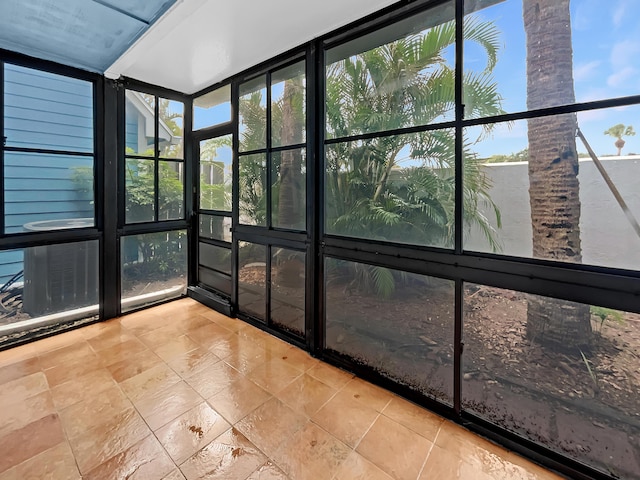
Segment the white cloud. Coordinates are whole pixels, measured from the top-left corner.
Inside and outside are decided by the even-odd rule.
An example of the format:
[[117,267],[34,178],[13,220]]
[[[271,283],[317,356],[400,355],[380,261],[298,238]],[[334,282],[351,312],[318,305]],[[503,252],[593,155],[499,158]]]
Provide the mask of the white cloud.
[[592,61],[585,64],[579,65],[575,67],[574,72],[574,79],[576,82],[588,80],[592,80],[595,72],[601,64],[601,61],[595,60],[597,61]]
[[614,27],[616,28],[620,27],[625,16],[627,8],[627,2],[623,0],[623,1],[619,2],[617,6],[613,9],[612,20]]
[[626,67],[610,75],[607,79],[607,85],[614,88],[623,86],[628,80],[636,76],[637,70],[631,67]]
[[628,40],[617,43],[613,46],[610,55],[610,61],[614,70],[621,70],[628,66],[637,56],[640,52],[640,42]]

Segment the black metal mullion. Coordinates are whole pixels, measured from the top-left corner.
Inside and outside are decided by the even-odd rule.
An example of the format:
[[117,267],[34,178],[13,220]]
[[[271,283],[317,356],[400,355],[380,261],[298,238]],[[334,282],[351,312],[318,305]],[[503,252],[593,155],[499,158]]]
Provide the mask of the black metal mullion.
[[272,154],[271,150],[272,144],[272,107],[271,103],[272,99],[271,78],[272,78],[270,70],[266,74],[266,139],[266,193],[266,225],[268,229],[271,229],[273,225],[272,213],[272,173]]
[[160,119],[159,110],[159,103],[160,97],[156,95],[154,97],[155,101],[154,110],[155,119],[154,130],[154,158],[153,156],[154,164],[154,221],[158,222],[159,220],[159,160],[160,155],[159,144],[159,123]]
[[272,327],[271,311],[271,299],[272,277],[271,273],[272,261],[272,245],[268,244],[265,247],[267,258],[266,257],[265,287],[266,291],[265,292],[265,322],[268,326]]
[[230,303],[230,309],[233,316],[238,312],[238,272],[239,252],[237,237],[235,231],[239,223],[239,156],[238,152],[239,148],[239,85],[237,81],[231,83],[231,122],[233,126],[232,137],[232,242],[232,283]]
[[4,186],[5,172],[5,161],[4,156],[6,140],[4,125],[5,98],[4,91],[5,87],[4,82],[4,74],[5,66],[4,62],[0,60],[0,138],[0,190],[1,194],[0,211],[0,239],[5,235],[5,190]]
[[5,146],[5,150],[8,151],[26,153],[31,153],[51,155],[79,156],[86,157],[93,157],[95,154],[95,152],[87,152],[71,151],[57,150],[37,148]]

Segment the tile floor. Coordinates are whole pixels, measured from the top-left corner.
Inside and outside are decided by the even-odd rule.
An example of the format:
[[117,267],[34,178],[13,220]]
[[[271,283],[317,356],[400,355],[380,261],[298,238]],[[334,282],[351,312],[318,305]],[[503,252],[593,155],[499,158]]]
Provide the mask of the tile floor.
[[432,479],[553,479],[559,477],[403,399],[308,356],[304,352],[238,320],[229,319],[187,298],[165,305],[0,352],[0,480],[153,479],[323,480]]

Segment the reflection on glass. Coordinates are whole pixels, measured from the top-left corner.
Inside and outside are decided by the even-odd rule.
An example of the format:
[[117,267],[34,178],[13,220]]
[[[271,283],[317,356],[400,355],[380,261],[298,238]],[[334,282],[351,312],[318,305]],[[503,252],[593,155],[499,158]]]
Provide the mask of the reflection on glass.
[[273,73],[271,79],[271,93],[272,105],[271,109],[272,121],[272,147],[298,144],[305,142],[306,113],[306,96],[305,63],[302,61],[284,68]]
[[454,131],[449,129],[329,145],[325,148],[326,162],[325,187],[326,233],[396,242],[451,248],[454,242],[454,204],[455,198]]
[[200,141],[200,210],[206,210],[231,211],[232,205],[232,135],[228,135]]
[[326,348],[348,356],[358,363],[371,367],[382,375],[443,402],[451,404],[453,399],[454,282],[446,280],[403,272],[382,267],[340,260],[328,259],[325,264]]
[[[464,234],[464,247],[468,250],[499,253],[529,258],[537,258],[636,270],[640,268],[640,240],[629,218],[617,200],[599,168],[599,164],[626,205],[630,216],[640,220],[640,201],[636,179],[640,170],[640,141],[633,136],[624,136],[626,128],[622,129],[623,144],[622,155],[618,155],[619,138],[606,132],[614,125],[621,112],[616,108],[582,112],[577,114],[550,116],[495,124],[490,134],[481,136],[477,127],[465,128],[465,137],[474,141],[480,137],[466,153],[467,160],[475,161],[486,178],[486,200],[476,202],[479,213],[489,221],[489,229],[473,225]],[[627,107],[622,113],[640,116],[640,106]],[[573,138],[576,127],[580,128],[581,137]],[[474,185],[465,173],[465,185]],[[588,153],[587,144],[592,148],[595,158]]]
[[272,227],[297,230],[305,230],[306,224],[306,158],[304,149],[295,149],[272,153]]
[[[466,2],[464,63],[465,76],[475,75],[480,78],[486,66],[495,60],[493,74],[497,82],[497,92],[502,98],[504,111],[514,112],[573,103],[599,100],[638,94],[633,72],[638,68],[638,56],[630,52],[637,49],[635,33],[640,25],[638,15],[634,15],[629,4],[626,8],[612,10],[606,3],[581,0],[551,2],[540,5],[519,0],[492,2],[476,0]],[[478,44],[470,40],[481,32],[477,27],[480,21],[491,24],[495,33],[491,41],[499,47],[496,58],[490,59]],[[475,111],[476,115],[491,115],[475,109],[465,94],[465,113]],[[529,4],[531,9],[523,11],[524,4]],[[593,42],[597,37],[597,47]]]
[[326,129],[328,138],[375,132],[453,120],[454,116],[455,67],[454,62],[455,27],[453,2],[446,3],[327,51],[326,58]]
[[159,161],[159,220],[171,220],[184,218],[184,166],[183,162]]
[[232,242],[232,235],[231,228],[232,222],[230,217],[226,217],[214,215],[201,215],[199,217],[199,234],[201,237],[228,242]]
[[263,226],[267,226],[267,217],[266,191],[267,187],[266,158],[266,154],[253,154],[239,157],[239,183],[240,209],[239,222],[243,224]]
[[208,268],[216,270],[231,275],[231,252],[230,248],[225,248],[201,242],[199,244],[199,264]]
[[163,98],[159,98],[159,126],[158,131],[159,139],[159,153],[160,157],[182,159],[184,158],[184,103]]
[[125,186],[126,200],[125,204],[126,214],[125,223],[151,222],[155,220],[155,162],[152,160],[130,159],[126,159]]
[[299,336],[304,336],[305,330],[305,253],[277,247],[272,247],[271,272],[271,319],[272,323],[289,332]]
[[194,99],[193,104],[193,129],[197,130],[231,121],[231,89],[230,85],[226,85]]
[[27,231],[90,227],[94,225],[94,161],[92,157],[69,156],[7,151],[4,155],[4,191],[5,229],[6,233],[15,233]]
[[93,86],[91,82],[5,63],[4,68],[4,135],[6,139],[6,146],[90,153],[94,152],[94,133]]
[[187,279],[187,250],[188,246],[186,230],[172,231],[125,236],[121,238],[121,293],[122,310],[127,311],[182,295],[185,291]]
[[131,155],[150,156],[154,156],[155,130],[155,96],[131,90],[127,90],[125,96],[126,97],[125,140],[126,154]]
[[[0,327],[55,314],[59,315],[57,321],[62,324],[82,319],[97,318],[99,295],[99,241],[93,240],[61,244],[43,245],[22,249],[0,251],[0,285],[3,289],[0,293]],[[23,330],[0,335],[0,345],[15,342],[31,334],[38,325],[34,324]],[[46,325],[52,325],[50,320]]]
[[462,397],[463,407],[505,428],[552,449],[622,478],[635,478],[639,465],[628,438],[635,438],[639,431],[637,419],[640,403],[637,393],[640,386],[640,379],[636,373],[640,367],[640,361],[635,354],[640,346],[640,315],[475,284],[466,284],[464,291],[464,340]]
[[246,242],[239,242],[238,259],[238,307],[241,312],[248,314],[260,320],[266,321],[266,267],[267,247]]
[[231,276],[217,271],[211,270],[205,267],[200,266],[198,269],[198,281],[205,287],[214,290],[219,294],[221,293],[225,296],[230,296],[232,287]]
[[240,85],[239,110],[239,136],[240,134],[239,147],[239,151],[249,151],[266,148],[266,81],[264,77],[260,77]]

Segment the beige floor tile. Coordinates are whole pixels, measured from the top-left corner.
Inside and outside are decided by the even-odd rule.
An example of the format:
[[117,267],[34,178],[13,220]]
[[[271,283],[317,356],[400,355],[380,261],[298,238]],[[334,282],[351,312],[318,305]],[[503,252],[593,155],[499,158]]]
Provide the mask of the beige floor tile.
[[194,375],[186,376],[185,381],[191,386],[204,398],[209,398],[221,391],[227,388],[234,382],[243,377],[240,373],[225,363],[219,362],[209,367],[198,370]]
[[242,432],[247,438],[271,458],[278,450],[281,447],[284,440],[290,438],[307,423],[306,417],[294,411],[276,398],[272,398],[236,423],[236,428]]
[[364,435],[373,424],[379,414],[373,409],[363,405],[347,394],[339,392],[311,418],[312,420],[333,435],[351,447],[356,447]]
[[186,480],[184,476],[181,471],[177,468],[170,473],[161,480]]
[[271,461],[267,461],[266,463],[262,465],[245,480],[289,480],[289,477],[279,468]]
[[245,375],[258,366],[264,363],[268,360],[267,354],[264,348],[246,339],[240,339],[237,345],[230,354],[224,357],[224,361]]
[[144,350],[126,359],[116,362],[106,367],[116,382],[122,382],[130,378],[140,374],[151,368],[163,363],[162,359],[150,350]]
[[198,329],[207,325],[214,324],[211,320],[204,316],[199,313],[189,314],[183,318],[178,318],[172,321],[172,325],[175,329],[175,330],[186,334],[190,332]]
[[4,366],[0,367],[0,389],[6,383],[41,371],[40,361],[38,357],[29,357]]
[[52,351],[46,352],[40,355],[40,361],[43,370],[49,369],[58,365],[62,365],[75,362],[81,359],[93,357],[95,358],[95,353],[87,341],[83,340],[82,341],[56,349]]
[[128,359],[132,356],[149,349],[137,338],[135,337],[122,343],[119,343],[99,351],[98,354],[104,365],[111,365]]
[[248,476],[267,460],[265,456],[243,435],[236,428],[231,428],[191,457],[179,467],[187,480],[203,479],[216,480],[244,479]]
[[212,322],[209,323],[209,324],[187,332],[187,336],[204,348],[208,349],[214,345],[218,339],[231,336],[234,333],[225,328]]
[[240,320],[227,317],[213,310],[209,310],[200,314],[217,324],[233,332],[237,332],[242,329],[246,327],[248,324]]
[[234,334],[229,336],[218,338],[211,342],[209,349],[213,353],[220,358],[223,359],[235,353],[239,348],[241,343],[250,343],[254,345],[250,340],[245,339],[241,339],[237,334]]
[[69,438],[74,438],[93,428],[97,427],[108,421],[116,415],[133,406],[126,396],[119,387],[114,385],[97,395],[65,408],[60,411],[60,416],[66,433]]
[[199,348],[199,345],[192,340],[186,335],[175,336],[168,342],[158,347],[153,349],[156,354],[166,362]]
[[412,480],[416,479],[433,444],[428,440],[405,427],[391,420],[381,414],[365,435],[356,449],[357,452],[391,476],[399,480]]
[[176,328],[172,325],[168,325],[163,327],[158,328],[148,333],[138,336],[139,340],[147,346],[148,348],[153,349],[157,348],[175,339],[177,335]]
[[498,468],[501,464],[496,464],[496,467],[484,470],[490,471],[493,478],[497,480],[560,480],[564,478],[512,452],[508,452],[505,456],[501,456],[503,460],[502,465],[504,465],[504,469]]
[[[333,479],[334,480],[392,480],[394,479],[379,468],[353,450],[338,469]],[[447,480],[447,477],[431,477],[435,480]]]
[[244,377],[240,377],[225,388],[208,399],[209,404],[229,422],[233,424],[241,419],[271,398],[272,396],[254,383]]
[[156,314],[152,309],[144,310],[127,315],[120,319],[120,324],[135,335],[141,335],[153,331],[153,330],[167,325],[167,322]]
[[48,384],[44,373],[37,372],[26,376],[21,377],[6,383],[0,389],[0,410],[9,405],[15,404],[23,401],[30,397],[48,390]]
[[68,346],[84,342],[84,338],[80,329],[69,331],[38,340],[32,344],[35,353],[39,355]]
[[56,409],[49,389],[27,398],[0,408],[0,438],[14,430],[19,429],[48,415],[56,413]]
[[275,461],[287,475],[296,480],[318,480],[331,479],[352,450],[346,445],[313,423],[307,423],[304,428],[294,434],[275,454]]
[[98,426],[92,428],[77,437],[69,439],[72,448],[81,474],[86,474],[109,459],[131,447],[152,433],[142,418],[135,409],[131,408],[117,414]]
[[181,381],[165,389],[140,398],[134,402],[135,407],[145,420],[151,429],[156,430],[188,411],[203,401],[203,398],[193,389],[183,381]]
[[443,418],[399,397],[395,396],[382,412],[385,416],[410,429],[433,442],[435,439],[444,420]]
[[334,388],[339,389],[343,387],[354,378],[353,374],[347,372],[322,362],[320,362],[310,368],[306,373]]
[[393,397],[393,395],[388,391],[367,382],[359,378],[354,378],[342,388],[342,392],[351,395],[353,399],[364,405],[372,408],[379,412],[381,412],[386,407]]
[[0,351],[0,366],[4,366],[16,363],[23,360],[38,356],[38,352],[35,347],[38,342],[31,343],[11,348],[6,350]]
[[7,477],[0,475],[0,480],[40,480],[80,480],[81,476],[76,465],[75,459],[68,443],[64,441],[55,446],[29,459],[8,471]]
[[476,435],[464,428],[449,421],[444,421],[435,442],[440,447],[463,459],[468,463],[472,463],[474,458],[478,458],[480,462],[489,455],[494,455],[500,457],[508,455],[508,451],[501,447],[491,442]]
[[58,414],[52,413],[21,428],[12,431],[0,438],[0,472],[3,472],[57,445],[65,440]]
[[473,467],[465,462],[453,452],[441,448],[436,445],[432,449],[421,473],[419,480],[445,479],[450,480],[465,480],[469,479],[488,480],[493,478],[481,470]]
[[203,402],[180,416],[168,424],[156,431],[156,435],[173,460],[178,464],[182,463],[199,450],[208,444],[232,426],[219,414],[207,404]]
[[[306,352],[294,346],[291,346],[285,350],[280,357],[286,363],[303,372],[306,372],[310,369],[318,364],[319,360],[312,357]],[[338,386],[333,388],[339,388]]]
[[111,480],[115,479],[138,480],[161,480],[175,468],[175,464],[171,460],[158,441],[152,434],[104,462],[83,476],[83,480]]
[[58,409],[63,409],[81,401],[94,398],[102,392],[116,385],[116,383],[106,369],[100,369],[88,373],[74,379],[61,384],[51,389],[54,403]]
[[134,339],[136,337],[130,331],[123,327],[120,323],[110,322],[109,327],[106,329],[86,340],[97,353],[105,349],[113,347]]
[[89,373],[100,369],[104,367],[104,364],[97,354],[92,356],[86,356],[83,358],[57,365],[44,371],[50,388],[54,387]]
[[130,378],[121,383],[120,386],[124,393],[133,401],[139,400],[142,397],[167,388],[172,385],[181,381],[181,377],[173,371],[170,367],[165,364],[161,364],[140,374]]
[[276,394],[288,386],[297,378],[303,374],[300,371],[292,367],[284,361],[280,359],[273,359],[257,367],[246,375],[248,379],[254,382],[272,394]]
[[335,389],[308,375],[303,374],[276,395],[279,399],[296,411],[310,417],[314,415],[329,399],[335,395],[337,391]]
[[214,365],[221,361],[215,354],[199,346],[198,348],[187,352],[175,357],[171,360],[168,363],[176,373],[182,377],[187,377],[204,370],[210,369]]

